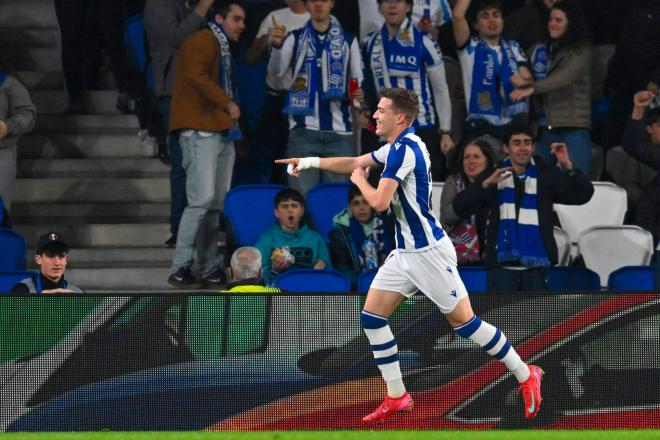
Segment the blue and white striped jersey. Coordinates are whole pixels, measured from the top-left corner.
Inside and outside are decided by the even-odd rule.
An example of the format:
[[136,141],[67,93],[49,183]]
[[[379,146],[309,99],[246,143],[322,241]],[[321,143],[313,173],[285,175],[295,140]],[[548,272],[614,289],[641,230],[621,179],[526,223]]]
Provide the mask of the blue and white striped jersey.
[[[404,63],[408,63],[410,67],[406,70],[396,71],[388,69],[387,57],[396,57],[396,54],[388,54],[383,44],[383,35],[387,35],[387,31],[382,29],[369,35],[364,43],[364,60],[366,69],[368,90],[375,89],[376,96],[384,87],[391,88],[401,87],[415,92],[419,98],[419,113],[414,128],[428,128],[436,125],[435,116],[436,111],[440,120],[438,125],[441,130],[451,130],[451,118],[452,112],[451,103],[442,56],[439,47],[431,37],[423,33],[406,19],[402,24],[400,32],[409,35],[411,44],[419,50],[413,57],[404,57]],[[414,43],[421,39],[421,44]]]
[[[344,49],[348,55],[344,67],[344,95],[342,99],[332,100],[322,100],[318,92],[314,101],[314,111],[312,115],[289,115],[290,128],[298,127],[318,131],[333,131],[344,135],[353,133],[351,115],[348,98],[348,84],[350,79],[357,79],[359,84],[363,84],[363,67],[360,47],[357,38],[349,32],[343,30],[344,40]],[[288,82],[289,86],[293,83],[292,71],[298,60],[294,59],[298,45],[303,29],[297,29],[286,35],[281,48],[273,48],[268,67],[269,72],[278,77],[289,75]],[[317,93],[321,88],[322,75],[321,70],[322,61],[319,49],[316,70],[311,76],[318,82]],[[325,38],[325,34],[317,33],[316,38]]]
[[436,245],[445,234],[430,208],[430,200],[432,185],[430,170],[430,157],[425,144],[415,133],[414,129],[410,128],[402,133],[392,144],[386,144],[379,149],[371,153],[373,160],[385,166],[380,178],[390,178],[398,180],[399,184],[389,208],[395,216],[396,245],[398,249],[408,251],[421,251]]

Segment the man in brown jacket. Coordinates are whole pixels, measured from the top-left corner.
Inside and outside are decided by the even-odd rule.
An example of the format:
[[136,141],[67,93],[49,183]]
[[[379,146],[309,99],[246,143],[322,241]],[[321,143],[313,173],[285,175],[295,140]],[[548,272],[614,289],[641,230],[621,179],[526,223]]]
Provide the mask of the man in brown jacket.
[[[220,267],[217,246],[219,214],[223,209],[225,194],[230,186],[235,156],[233,140],[238,133],[236,128],[240,114],[232,68],[229,40],[237,41],[245,28],[245,10],[236,0],[216,1],[212,9],[213,15],[208,27],[193,34],[183,43],[177,55],[170,121],[170,130],[178,134],[183,154],[183,163],[187,176],[186,192],[188,201],[180,223],[169,283],[179,288],[198,288],[204,285],[218,286],[227,282]],[[193,277],[190,269],[196,249],[200,281]]]

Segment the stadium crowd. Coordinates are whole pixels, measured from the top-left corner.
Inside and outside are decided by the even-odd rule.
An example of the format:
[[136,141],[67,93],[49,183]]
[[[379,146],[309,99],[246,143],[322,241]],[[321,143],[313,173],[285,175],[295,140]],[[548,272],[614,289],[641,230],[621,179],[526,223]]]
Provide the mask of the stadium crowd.
[[[356,156],[377,150],[384,143],[375,133],[374,113],[382,88],[402,87],[415,91],[419,98],[419,115],[413,126],[429,150],[433,180],[445,183],[440,210],[442,224],[456,246],[460,263],[485,265],[491,269],[491,288],[544,288],[543,271],[558,260],[553,232],[552,203],[584,204],[592,197],[594,180],[612,180],[628,190],[630,206],[627,219],[660,236],[659,179],[656,175],[660,124],[660,3],[653,0],[610,1],[574,0],[125,0],[116,2],[55,0],[62,41],[62,58],[69,100],[67,112],[81,112],[81,91],[95,88],[102,49],[107,52],[118,89],[117,109],[137,115],[154,148],[147,153],[170,163],[171,235],[164,244],[175,249],[169,282],[177,287],[224,286],[227,281],[216,245],[225,195],[233,185],[276,182],[292,188],[275,202],[276,224],[259,239],[265,283],[290,266],[280,252],[285,245],[263,244],[276,238],[306,241],[300,234],[315,234],[304,215],[304,196],[318,183],[349,181],[347,176],[314,169],[296,178],[274,163],[275,158]],[[310,252],[295,251],[310,262],[298,267],[337,268],[354,279],[366,268],[361,242],[374,237],[380,254],[392,244],[391,226],[375,211],[360,218],[359,191],[352,191],[345,211],[337,212],[330,249],[316,236]],[[22,86],[0,66],[0,163],[3,178],[0,193],[9,205],[16,168],[15,138],[33,126],[34,106],[13,97]],[[507,243],[505,235],[522,224],[524,243]],[[604,65],[596,48],[615,47],[609,63]],[[607,156],[607,170],[599,164],[597,156]],[[607,110],[594,112],[596,103],[605,102]],[[371,172],[370,182],[378,181],[379,172]],[[127,24],[138,24],[132,35]]]

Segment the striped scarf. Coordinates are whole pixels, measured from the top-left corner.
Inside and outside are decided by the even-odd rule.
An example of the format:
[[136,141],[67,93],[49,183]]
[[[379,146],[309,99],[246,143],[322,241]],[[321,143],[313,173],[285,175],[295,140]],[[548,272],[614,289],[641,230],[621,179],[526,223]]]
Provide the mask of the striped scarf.
[[288,101],[284,111],[291,115],[299,115],[310,116],[314,115],[318,81],[317,74],[317,59],[321,59],[321,77],[322,89],[320,95],[323,100],[335,100],[343,98],[346,88],[346,81],[348,54],[342,28],[336,18],[331,16],[330,27],[322,47],[321,54],[317,53],[318,32],[313,28],[311,20],[300,31],[300,35],[294,58],[293,83],[289,92]]
[[[538,171],[532,158],[526,170],[526,177],[524,183],[524,192],[517,217],[515,203],[516,194],[513,174],[498,184],[498,191],[500,218],[498,230],[497,255],[498,262],[510,262],[519,261],[523,266],[532,267],[542,267],[549,266],[550,262],[541,240],[538,217],[537,194]],[[512,162],[508,158],[503,162],[503,167],[510,167]]]

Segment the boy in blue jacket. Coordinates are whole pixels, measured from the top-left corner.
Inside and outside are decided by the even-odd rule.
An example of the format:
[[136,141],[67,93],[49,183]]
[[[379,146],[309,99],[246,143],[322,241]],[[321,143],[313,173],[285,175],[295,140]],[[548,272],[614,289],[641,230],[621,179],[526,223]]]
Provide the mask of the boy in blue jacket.
[[331,268],[331,264],[328,249],[322,237],[316,232],[311,230],[301,222],[305,212],[303,196],[297,191],[292,189],[285,189],[276,194],[274,201],[274,213],[277,221],[271,228],[261,235],[255,246],[261,251],[264,280],[269,285],[277,275],[291,268],[305,268],[322,269]]

